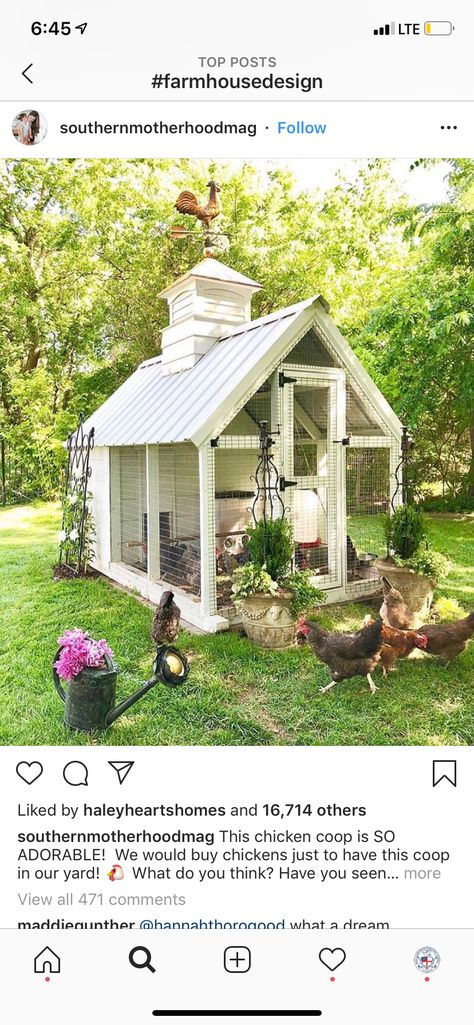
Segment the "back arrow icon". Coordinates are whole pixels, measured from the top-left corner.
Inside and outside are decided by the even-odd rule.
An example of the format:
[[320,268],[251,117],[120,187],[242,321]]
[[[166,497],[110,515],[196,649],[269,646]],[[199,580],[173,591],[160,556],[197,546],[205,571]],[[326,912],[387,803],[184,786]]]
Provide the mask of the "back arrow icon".
[[33,82],[31,78],[27,75],[27,72],[32,68],[33,64],[33,62],[32,62],[21,72],[22,76],[31,84],[33,84]]

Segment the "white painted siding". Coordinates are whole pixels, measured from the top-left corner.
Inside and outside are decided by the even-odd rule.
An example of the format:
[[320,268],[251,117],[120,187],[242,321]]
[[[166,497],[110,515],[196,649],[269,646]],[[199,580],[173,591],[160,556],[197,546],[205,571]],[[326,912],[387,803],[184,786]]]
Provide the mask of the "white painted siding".
[[90,479],[89,489],[92,494],[92,511],[95,533],[93,566],[102,571],[106,570],[110,561],[110,513],[109,490],[110,485],[109,470],[109,449],[102,446],[93,448],[90,454],[90,465],[92,472]]

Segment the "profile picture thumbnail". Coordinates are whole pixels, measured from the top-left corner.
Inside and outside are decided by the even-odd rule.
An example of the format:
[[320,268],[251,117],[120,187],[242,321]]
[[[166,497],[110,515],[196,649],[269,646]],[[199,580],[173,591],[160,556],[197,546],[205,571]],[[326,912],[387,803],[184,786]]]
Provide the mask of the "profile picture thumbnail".
[[12,133],[19,143],[26,146],[33,146],[39,144],[45,137],[47,133],[47,122],[44,116],[37,110],[28,108],[19,112],[12,121]]

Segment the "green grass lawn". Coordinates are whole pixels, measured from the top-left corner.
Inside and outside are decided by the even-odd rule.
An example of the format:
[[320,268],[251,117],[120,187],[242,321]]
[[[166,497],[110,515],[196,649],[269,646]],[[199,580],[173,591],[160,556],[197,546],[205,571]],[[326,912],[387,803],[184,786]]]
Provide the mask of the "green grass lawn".
[[[118,700],[122,700],[150,675],[154,650],[150,639],[151,609],[101,578],[53,582],[50,570],[57,556],[58,509],[53,505],[10,508],[0,511],[0,744],[18,745],[142,744],[147,745],[425,745],[465,745],[474,743],[474,645],[447,669],[428,658],[398,662],[398,669],[385,680],[377,673],[380,690],[372,698],[366,681],[358,678],[338,684],[328,695],[320,696],[319,687],[329,681],[328,671],[306,646],[279,653],[262,651],[234,633],[200,637],[181,632],[178,643],[191,659],[191,673],[185,684],[174,691],[159,685],[106,732],[92,737],[71,732],[62,723],[63,707],[53,688],[51,669],[58,635],[66,628],[79,626],[97,637],[107,637],[121,669],[118,684]],[[468,610],[474,608],[474,583],[472,575],[473,519],[433,517],[428,520],[433,543],[454,561],[454,569],[443,585],[442,594],[457,598]],[[362,603],[327,607],[319,617],[325,626],[348,630],[358,629],[369,606]]]

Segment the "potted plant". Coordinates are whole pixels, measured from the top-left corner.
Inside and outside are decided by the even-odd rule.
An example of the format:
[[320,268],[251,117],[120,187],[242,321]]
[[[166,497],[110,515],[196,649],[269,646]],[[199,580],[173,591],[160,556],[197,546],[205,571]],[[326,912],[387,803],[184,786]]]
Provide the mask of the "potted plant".
[[423,621],[427,618],[438,581],[449,572],[450,563],[443,555],[433,550],[428,539],[423,514],[415,505],[405,505],[396,509],[392,516],[387,516],[384,525],[384,532],[387,545],[387,558],[377,560],[376,565],[380,576],[387,576],[392,586],[401,592],[406,602],[415,614]]
[[234,572],[232,589],[235,603],[241,613],[244,629],[250,639],[266,648],[284,648],[293,644],[297,619],[325,600],[325,594],[314,586],[311,570],[291,570],[294,548],[294,544],[291,526],[284,517],[259,521],[255,526],[248,528],[248,546],[249,562]]

